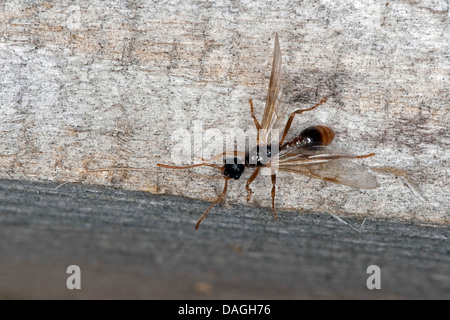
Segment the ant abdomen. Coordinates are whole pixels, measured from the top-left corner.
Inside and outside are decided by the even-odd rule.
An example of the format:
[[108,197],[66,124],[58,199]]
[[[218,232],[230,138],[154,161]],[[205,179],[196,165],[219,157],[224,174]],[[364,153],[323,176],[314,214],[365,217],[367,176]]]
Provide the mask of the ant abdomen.
[[315,126],[309,127],[303,130],[299,135],[291,141],[284,144],[282,148],[286,147],[297,148],[307,148],[317,146],[325,146],[330,144],[333,140],[335,135],[333,130],[328,127],[319,125]]

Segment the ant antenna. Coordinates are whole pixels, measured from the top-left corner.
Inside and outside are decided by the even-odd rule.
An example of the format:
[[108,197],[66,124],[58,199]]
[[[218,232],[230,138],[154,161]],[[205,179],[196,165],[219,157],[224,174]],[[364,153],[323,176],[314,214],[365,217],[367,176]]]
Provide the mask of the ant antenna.
[[175,166],[162,164],[158,163],[157,166],[170,169],[187,169],[202,166],[209,166],[218,169],[222,170],[222,167],[215,165],[216,164],[202,163],[193,165],[185,166]]

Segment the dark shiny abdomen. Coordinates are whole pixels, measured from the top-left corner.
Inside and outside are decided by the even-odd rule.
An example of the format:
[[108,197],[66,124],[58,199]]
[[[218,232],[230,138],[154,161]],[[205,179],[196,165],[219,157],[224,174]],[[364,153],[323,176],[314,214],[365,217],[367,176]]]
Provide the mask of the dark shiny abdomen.
[[298,137],[295,138],[291,141],[284,144],[281,148],[289,147],[294,148],[307,148],[317,146],[322,146],[329,145],[333,140],[335,135],[332,129],[325,126],[319,126],[315,126],[309,127],[303,130]]

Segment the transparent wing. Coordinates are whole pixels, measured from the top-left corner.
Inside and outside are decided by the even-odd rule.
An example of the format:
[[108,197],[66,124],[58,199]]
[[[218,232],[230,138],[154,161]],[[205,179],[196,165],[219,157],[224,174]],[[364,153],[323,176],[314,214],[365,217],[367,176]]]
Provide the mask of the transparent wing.
[[276,34],[273,61],[271,75],[265,109],[264,112],[261,124],[262,133],[259,138],[263,140],[261,141],[266,144],[271,141],[272,134],[271,133],[273,126],[277,119],[277,109],[280,103],[279,96],[281,88],[280,81],[281,70],[282,62],[282,58],[279,43],[278,34]]
[[293,94],[295,86],[296,85],[293,79],[291,74],[283,67],[280,72],[279,79],[277,98],[275,99],[275,103],[272,114],[271,122],[268,129],[268,135],[267,142],[274,141],[279,141],[284,130],[288,116],[293,111],[292,107],[294,98]]
[[288,163],[297,161],[301,162],[302,161],[315,159],[330,160],[338,158],[343,159],[353,159],[358,156],[356,156],[336,146],[330,145],[322,145],[310,146],[307,144],[296,144],[292,145],[286,145],[280,148],[278,155],[278,159],[280,163]]
[[323,180],[355,188],[370,189],[378,187],[378,184],[375,177],[367,171],[364,167],[354,162],[349,161],[350,158],[355,156],[325,154],[321,154],[301,155],[297,154],[279,160],[278,170],[282,171],[296,173],[308,176],[309,177]]

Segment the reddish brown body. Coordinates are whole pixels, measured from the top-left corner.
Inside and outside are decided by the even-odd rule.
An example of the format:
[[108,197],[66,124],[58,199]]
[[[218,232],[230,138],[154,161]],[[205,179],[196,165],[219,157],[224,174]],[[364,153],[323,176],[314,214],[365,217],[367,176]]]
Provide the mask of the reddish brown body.
[[289,142],[285,143],[280,149],[287,148],[301,148],[317,146],[325,146],[330,144],[333,140],[335,135],[333,130],[328,127],[319,125],[317,126],[309,127],[303,130],[300,135]]

